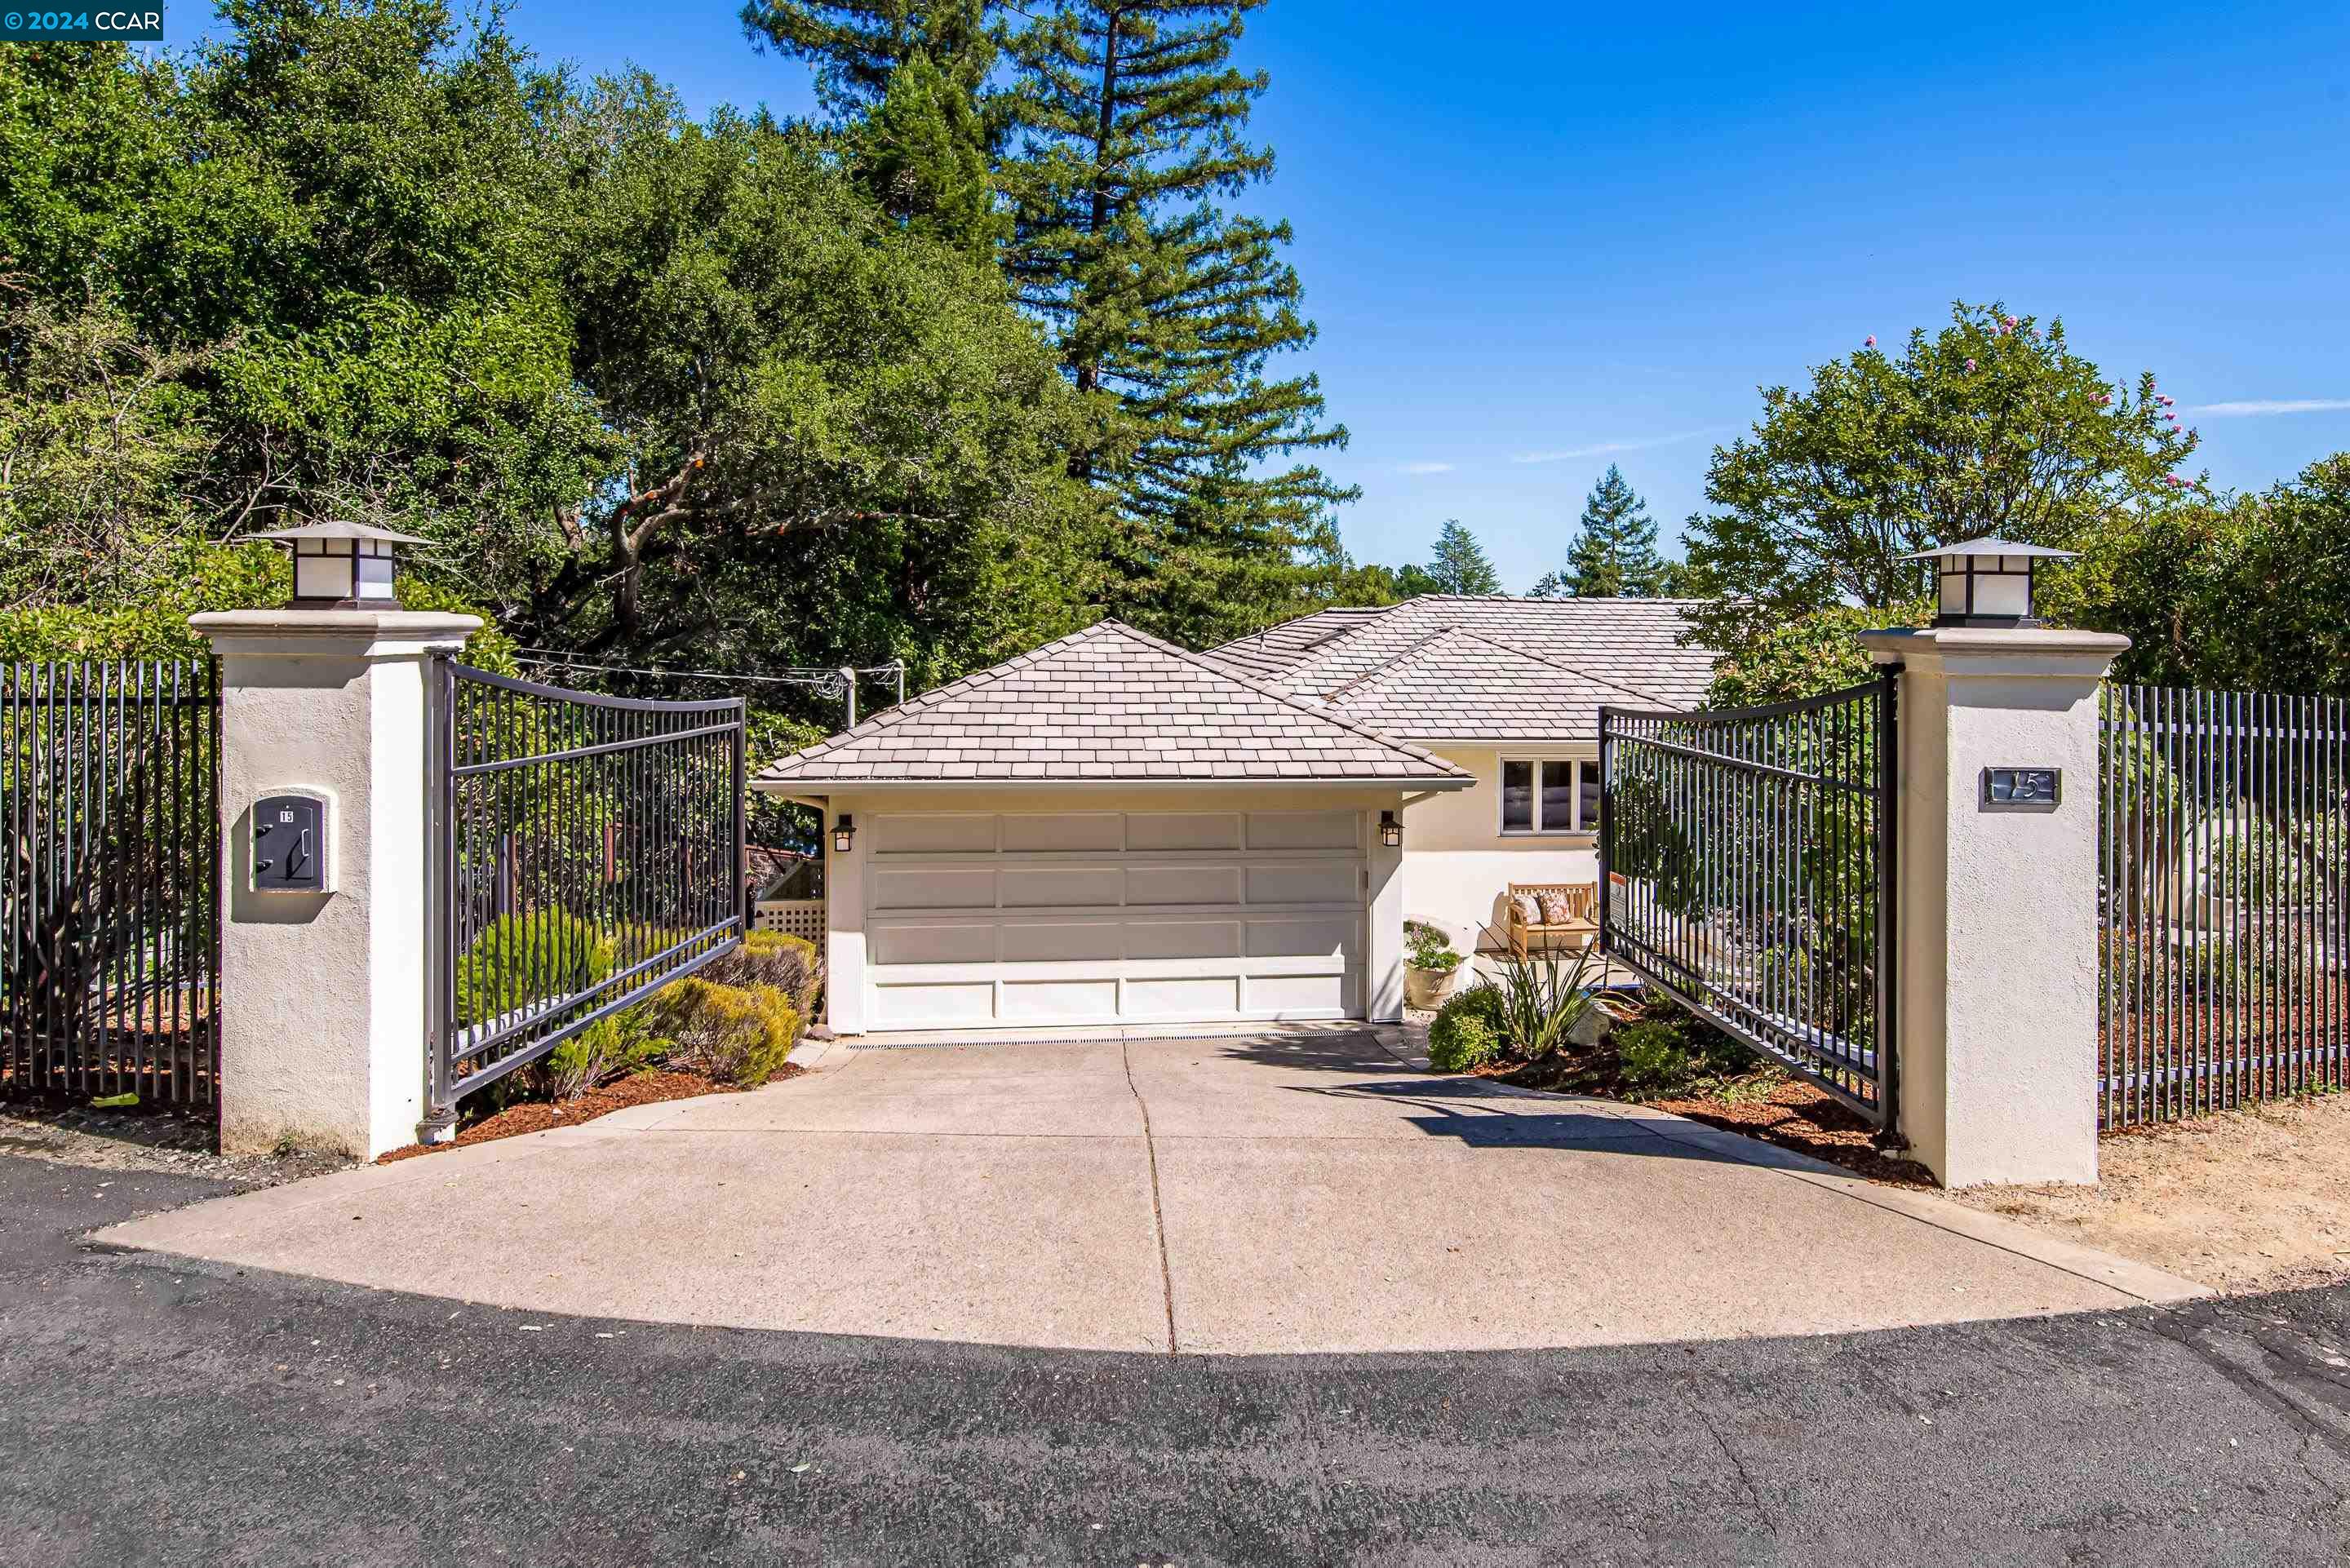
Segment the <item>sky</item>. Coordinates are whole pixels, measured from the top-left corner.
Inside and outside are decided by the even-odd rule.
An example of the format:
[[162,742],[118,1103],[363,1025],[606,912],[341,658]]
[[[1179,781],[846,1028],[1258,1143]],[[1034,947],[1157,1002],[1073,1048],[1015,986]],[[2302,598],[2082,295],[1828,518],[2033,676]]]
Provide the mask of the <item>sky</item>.
[[[1669,548],[1702,496],[1709,453],[1758,417],[1760,386],[1805,383],[1811,366],[1947,321],[1951,300],[2004,301],[2012,313],[2064,319],[2073,348],[2119,379],[2151,369],[2205,438],[2194,463],[2220,488],[2261,488],[2350,444],[2350,5],[2046,4],[2006,8],[1507,4],[1441,7],[1397,0],[1272,0],[1251,17],[1240,63],[1272,73],[1249,132],[1277,153],[1276,175],[1244,204],[1294,223],[1293,257],[1321,337],[1291,364],[1315,374],[1350,446],[1320,461],[1363,497],[1340,514],[1347,546],[1358,560],[1420,561],[1447,517],[1476,532],[1512,592],[1562,563],[1584,495],[1611,461],[1647,499]],[[726,102],[814,113],[806,67],[749,47],[730,3],[515,0],[509,25],[533,48],[593,73],[633,61],[672,83],[698,113]]]

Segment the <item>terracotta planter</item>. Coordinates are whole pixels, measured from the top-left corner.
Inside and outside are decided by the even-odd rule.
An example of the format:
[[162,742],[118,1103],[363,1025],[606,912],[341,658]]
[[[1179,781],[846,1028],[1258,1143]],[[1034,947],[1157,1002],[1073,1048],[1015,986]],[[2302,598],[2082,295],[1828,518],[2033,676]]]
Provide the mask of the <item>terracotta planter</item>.
[[1462,970],[1467,964],[1462,964],[1443,971],[1418,968],[1406,964],[1406,998],[1408,1005],[1416,1009],[1431,1011],[1440,1008],[1453,990]]

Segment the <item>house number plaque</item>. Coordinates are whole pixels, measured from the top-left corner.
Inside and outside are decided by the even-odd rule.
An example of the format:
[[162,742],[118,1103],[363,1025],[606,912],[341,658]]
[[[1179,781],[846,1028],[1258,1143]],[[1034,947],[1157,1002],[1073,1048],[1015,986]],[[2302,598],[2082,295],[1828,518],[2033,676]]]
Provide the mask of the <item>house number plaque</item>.
[[1981,808],[1987,811],[2026,811],[2047,812],[2056,810],[2061,799],[2061,769],[1992,765],[1982,770]]

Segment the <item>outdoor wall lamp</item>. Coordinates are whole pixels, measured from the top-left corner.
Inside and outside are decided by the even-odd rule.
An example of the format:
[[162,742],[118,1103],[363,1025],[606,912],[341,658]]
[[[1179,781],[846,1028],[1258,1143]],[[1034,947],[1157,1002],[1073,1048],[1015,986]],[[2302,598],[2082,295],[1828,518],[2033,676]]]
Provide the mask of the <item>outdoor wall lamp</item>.
[[1903,556],[1904,560],[1932,560],[1938,564],[1938,612],[1934,623],[1938,627],[2030,628],[2041,624],[2036,617],[2034,572],[2037,560],[2076,558],[2073,552],[1984,537]]
[[255,535],[287,545],[293,556],[294,585],[289,608],[400,609],[394,584],[395,546],[430,543],[426,540],[369,525],[340,521],[328,521]]
[[837,818],[832,833],[833,846],[837,853],[845,855],[850,852],[854,836],[853,820],[851,815],[844,814]]
[[1403,826],[1392,810],[1383,810],[1380,815],[1379,830],[1380,841],[1384,846],[1393,848],[1401,846],[1403,835]]

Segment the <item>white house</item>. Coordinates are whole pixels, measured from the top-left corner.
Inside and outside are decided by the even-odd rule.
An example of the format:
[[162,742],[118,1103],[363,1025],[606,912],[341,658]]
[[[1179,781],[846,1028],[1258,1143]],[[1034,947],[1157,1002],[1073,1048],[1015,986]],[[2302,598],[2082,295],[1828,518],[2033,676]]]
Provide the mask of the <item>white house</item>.
[[[918,697],[764,769],[754,786],[825,810],[831,848],[826,883],[830,1022],[837,1032],[1400,1017],[1404,919],[1430,919],[1466,943],[1494,919],[1510,883],[1594,880],[1598,707],[1696,707],[1711,675],[1711,655],[1679,645],[1685,605],[1662,600],[1535,600],[1428,596],[1389,607],[1327,610],[1198,654],[1109,620]],[[1388,815],[1402,826],[1400,848],[1384,843]]]

